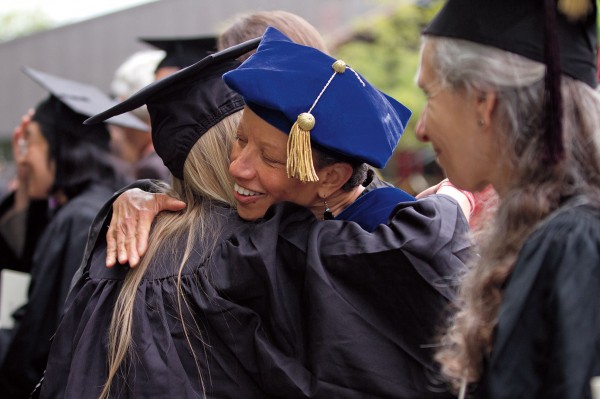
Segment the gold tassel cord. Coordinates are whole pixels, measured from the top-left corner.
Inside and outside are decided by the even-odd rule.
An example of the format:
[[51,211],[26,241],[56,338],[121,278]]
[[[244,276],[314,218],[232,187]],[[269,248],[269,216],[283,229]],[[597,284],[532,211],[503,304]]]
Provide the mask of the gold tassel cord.
[[592,5],[590,0],[558,0],[558,8],[569,20],[574,21],[581,19],[587,15],[592,9]]
[[315,182],[319,180],[313,165],[311,144],[310,139],[310,131],[314,126],[314,117],[308,113],[304,113],[299,115],[297,120],[292,127],[288,138],[287,149],[287,176],[297,178],[303,182]]
[[342,60],[338,60],[331,65],[334,71],[308,111],[299,115],[296,121],[290,131],[287,144],[287,158],[286,169],[288,178],[296,178],[303,182],[313,182],[320,181],[314,168],[312,157],[311,141],[310,132],[315,126],[315,118],[311,113],[334,78],[338,74],[343,74],[348,69],[352,70],[364,88],[365,84],[357,73]]

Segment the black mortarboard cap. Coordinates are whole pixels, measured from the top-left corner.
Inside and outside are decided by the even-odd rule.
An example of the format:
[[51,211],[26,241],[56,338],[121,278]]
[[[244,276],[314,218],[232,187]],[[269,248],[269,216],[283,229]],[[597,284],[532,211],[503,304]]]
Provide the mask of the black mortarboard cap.
[[[93,127],[83,125],[84,120],[100,110],[117,103],[96,87],[86,84],[62,78],[27,67],[23,67],[23,72],[51,94],[37,105],[32,120],[40,124],[42,133],[48,142],[51,157],[60,164],[62,158],[61,153],[65,139],[71,143],[88,142],[106,151],[109,150],[110,135],[105,125]],[[112,119],[107,122],[126,127],[142,130],[148,130],[147,125],[131,114],[126,114]]]
[[213,36],[205,37],[189,37],[167,38],[141,38],[140,40],[152,46],[165,51],[166,54],[164,58],[158,65],[156,69],[163,67],[173,67],[184,68],[193,64],[204,58],[210,54],[216,52],[217,38]]
[[[53,96],[75,113],[84,116],[82,120],[118,103],[98,88],[92,85],[67,79],[36,70],[29,67],[23,67],[23,72],[46,90]],[[140,130],[148,130],[147,125],[138,118],[131,114],[123,114],[107,120],[108,123]]]
[[[27,67],[23,67],[23,72],[50,93],[48,97],[36,105],[32,120],[40,125],[41,132],[48,143],[50,157],[56,162],[55,189],[65,183],[65,176],[67,175],[64,150],[67,146],[71,147],[83,145],[91,145],[108,153],[110,137],[106,124],[91,127],[82,124],[86,118],[107,106],[117,103],[96,87],[86,84],[62,78]],[[108,122],[127,127],[143,130],[147,130],[147,125],[132,115],[126,114],[112,119]]]
[[196,142],[206,131],[226,117],[243,108],[244,103],[241,97],[226,86],[220,76],[240,65],[235,59],[241,55],[256,48],[261,38],[257,38],[207,56],[202,60],[163,79],[150,84],[119,104],[86,120],[85,124],[93,124],[134,109],[146,104],[151,118],[153,143],[157,153],[175,177],[183,178],[183,167],[189,152]]
[[[538,62],[545,63],[544,52],[544,0],[449,0],[424,31],[425,34],[468,40],[518,54]],[[559,44],[561,70],[565,74],[586,83],[595,88],[597,84],[596,70],[597,50],[596,1],[582,0],[589,3],[589,12],[582,19],[570,20],[564,13],[556,10],[556,28]]]
[[545,64],[546,68],[545,81],[545,100],[546,146],[547,152],[541,155],[552,164],[563,157],[562,127],[562,99],[560,91],[561,72],[596,89],[597,83],[597,9],[596,2],[591,0],[491,0],[449,0],[424,31],[424,34],[467,40],[505,50]]

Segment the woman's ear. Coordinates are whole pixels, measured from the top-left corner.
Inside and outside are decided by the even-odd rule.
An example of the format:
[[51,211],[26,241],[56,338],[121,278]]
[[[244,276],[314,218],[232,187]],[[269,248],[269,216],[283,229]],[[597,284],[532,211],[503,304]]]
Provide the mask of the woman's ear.
[[488,127],[491,126],[491,121],[492,115],[495,109],[497,101],[497,93],[492,90],[482,90],[477,93],[476,104],[480,125]]
[[343,162],[338,162],[321,168],[317,173],[319,180],[319,186],[318,193],[321,198],[327,198],[337,191],[349,180],[354,170],[350,164]]

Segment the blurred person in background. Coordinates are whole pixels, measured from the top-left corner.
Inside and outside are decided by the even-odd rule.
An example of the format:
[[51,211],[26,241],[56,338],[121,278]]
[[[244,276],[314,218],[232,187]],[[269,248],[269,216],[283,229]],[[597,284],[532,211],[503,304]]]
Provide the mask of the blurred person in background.
[[[114,125],[110,125],[111,143],[111,149],[122,160],[131,167],[130,173],[134,179],[154,179],[169,182],[171,177],[168,169],[157,155],[153,146],[150,123],[150,117],[145,105],[131,112],[147,125],[146,129],[142,130]],[[123,101],[142,88],[154,81],[154,73],[159,63],[165,57],[165,52],[156,50],[145,50],[133,54],[116,70],[111,86],[111,92],[119,101]]]
[[[116,173],[109,150],[109,135],[106,124],[91,127],[81,124],[90,114],[114,102],[97,88],[41,72],[27,67],[24,72],[51,94],[37,105],[34,111],[24,117],[17,136],[19,168],[25,171],[19,186],[26,201],[38,200],[45,204],[43,212],[46,223],[33,250],[30,269],[31,277],[27,303],[14,313],[15,325],[11,330],[2,330],[0,369],[0,390],[3,398],[17,399],[28,398],[43,373],[50,345],[50,339],[56,328],[73,275],[80,264],[92,220],[104,202],[117,190],[129,181]],[[109,122],[129,127],[143,128],[143,124],[131,115],[122,115]]]
[[157,49],[162,50],[164,55],[159,61],[154,70],[154,79],[159,80],[193,64],[210,54],[216,52],[216,37],[212,36],[191,36],[187,37],[170,37],[140,38],[141,41]]

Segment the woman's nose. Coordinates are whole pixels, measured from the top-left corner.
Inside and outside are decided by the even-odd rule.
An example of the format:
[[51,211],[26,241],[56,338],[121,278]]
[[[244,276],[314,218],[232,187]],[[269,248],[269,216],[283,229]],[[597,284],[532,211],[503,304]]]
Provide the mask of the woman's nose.
[[229,171],[232,177],[240,179],[249,179],[253,177],[255,169],[254,168],[254,163],[252,160],[252,153],[245,148],[243,149],[236,149],[234,148],[231,153],[231,161],[229,167]]
[[425,125],[426,127],[425,119],[426,121],[426,109],[424,109],[421,114],[416,124],[415,130],[415,134],[418,140],[422,142],[428,142],[429,140],[426,130]]

